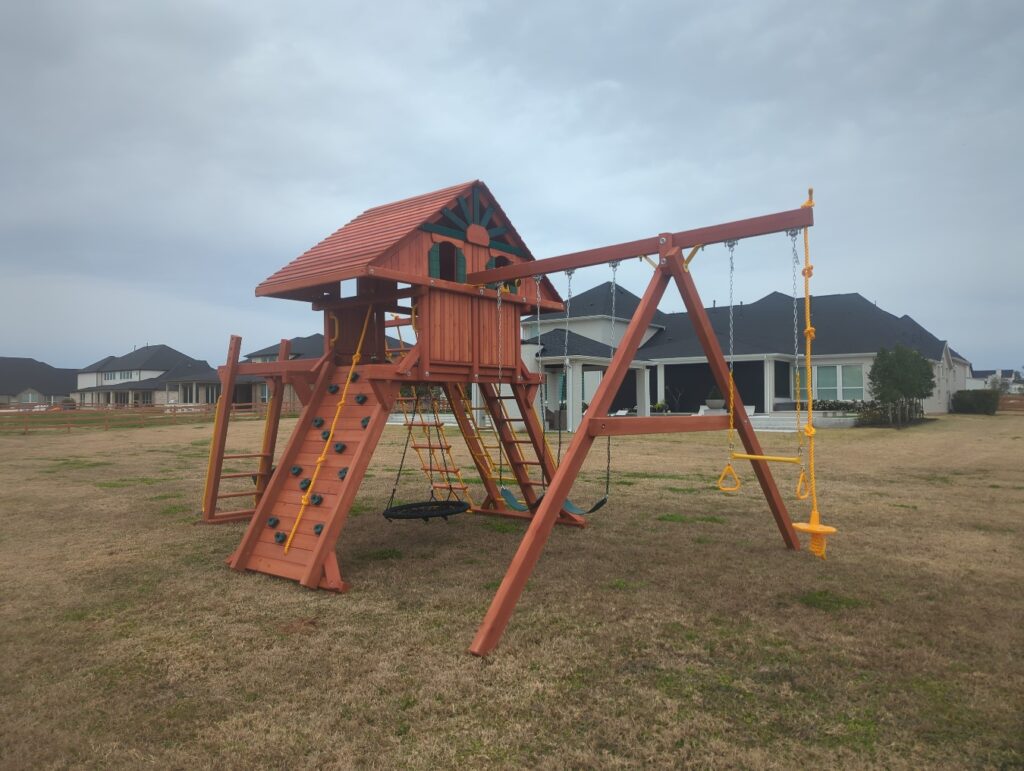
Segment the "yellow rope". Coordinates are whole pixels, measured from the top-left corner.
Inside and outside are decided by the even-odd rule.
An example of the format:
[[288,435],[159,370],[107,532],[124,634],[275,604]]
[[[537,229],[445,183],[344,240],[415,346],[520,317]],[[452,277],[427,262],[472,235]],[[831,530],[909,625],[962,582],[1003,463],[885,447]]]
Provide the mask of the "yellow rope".
[[301,499],[301,507],[284,546],[284,553],[287,554],[305,511],[311,499],[322,465],[326,461],[333,436],[344,405],[355,370],[361,358],[361,351],[372,313],[373,308],[372,304],[368,309],[357,345],[350,364],[345,384],[323,449],[318,459],[310,484]]
[[[815,430],[813,424],[812,344],[815,337],[815,330],[811,323],[811,308],[810,279],[813,274],[813,266],[810,261],[809,238],[809,230],[806,226],[803,230],[804,256],[804,265],[802,273],[804,279],[805,353],[805,379],[807,414],[804,432],[807,438],[808,456],[808,472],[806,482],[806,488],[809,493],[812,509],[808,523],[794,523],[795,529],[811,534],[810,551],[821,559],[825,559],[826,543],[826,536],[835,532],[835,528],[821,524],[818,506],[815,460]],[[807,202],[801,205],[803,209],[813,207],[813,189],[810,189]],[[802,485],[798,482],[798,495]]]

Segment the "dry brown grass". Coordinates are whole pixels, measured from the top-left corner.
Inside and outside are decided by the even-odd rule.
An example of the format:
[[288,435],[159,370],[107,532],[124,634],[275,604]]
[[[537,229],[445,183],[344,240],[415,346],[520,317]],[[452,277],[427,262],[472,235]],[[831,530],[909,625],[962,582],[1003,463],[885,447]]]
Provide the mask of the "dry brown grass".
[[[748,471],[743,493],[731,498],[710,489],[725,452],[721,435],[617,440],[613,499],[586,530],[556,529],[497,654],[484,661],[464,653],[518,542],[522,524],[466,515],[445,523],[387,523],[378,514],[390,488],[402,436],[390,428],[339,548],[342,569],[355,587],[345,596],[307,591],[280,579],[232,573],[223,564],[243,526],[195,527],[209,426],[0,437],[0,652],[0,765],[7,767],[126,766],[538,766],[707,765],[745,767],[844,766],[1012,766],[1024,763],[1022,716],[1024,417],[948,417],[911,430],[821,431],[823,517],[840,528],[826,563],[785,550]],[[595,452],[573,496],[581,503],[601,494],[602,453]],[[231,447],[257,445],[257,423],[235,428]],[[399,496],[421,497],[423,481],[408,475]],[[792,437],[765,434],[767,450],[785,451]],[[778,471],[788,493],[792,468]]]

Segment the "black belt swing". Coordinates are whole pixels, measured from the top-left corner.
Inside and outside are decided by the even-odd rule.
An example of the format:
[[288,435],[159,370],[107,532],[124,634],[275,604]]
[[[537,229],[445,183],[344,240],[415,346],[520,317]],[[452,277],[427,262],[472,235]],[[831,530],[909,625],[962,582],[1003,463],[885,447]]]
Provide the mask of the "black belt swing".
[[[428,469],[432,487],[429,500],[394,505],[394,501],[414,427],[412,419],[410,419],[406,440],[396,477],[387,506],[383,512],[383,516],[390,521],[401,520],[422,519],[425,523],[434,518],[443,518],[446,522],[448,517],[465,512],[470,508],[470,504],[455,497],[453,489],[449,486],[447,498],[443,500],[437,497],[436,490],[433,486],[433,449],[429,446],[431,442],[429,431],[427,431]],[[444,443],[439,426],[435,425],[438,446],[441,450],[446,481],[451,481],[444,455]]]

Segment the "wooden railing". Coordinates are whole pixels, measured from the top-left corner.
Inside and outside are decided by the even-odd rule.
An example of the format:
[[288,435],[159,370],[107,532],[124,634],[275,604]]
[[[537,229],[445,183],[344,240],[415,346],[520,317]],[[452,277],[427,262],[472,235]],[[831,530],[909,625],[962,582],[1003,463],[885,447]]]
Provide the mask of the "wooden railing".
[[[13,405],[11,409],[0,409],[0,433],[18,433],[27,434],[33,431],[52,430],[92,429],[103,430],[213,421],[215,404],[174,404],[168,405],[126,406],[120,405],[91,405],[77,406],[73,409],[64,409],[57,405],[49,406],[44,410],[37,409],[39,405]],[[235,403],[231,405],[233,419],[262,419],[266,411],[266,403]],[[284,405],[283,415],[291,416],[297,415],[301,406],[297,403]]]

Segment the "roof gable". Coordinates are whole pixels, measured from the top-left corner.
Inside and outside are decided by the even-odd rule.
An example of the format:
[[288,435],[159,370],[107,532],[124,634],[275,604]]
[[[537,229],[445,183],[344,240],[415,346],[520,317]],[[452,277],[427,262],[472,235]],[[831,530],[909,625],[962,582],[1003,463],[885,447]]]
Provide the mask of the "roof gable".
[[79,373],[130,371],[140,370],[159,371],[165,372],[185,361],[193,361],[190,357],[166,345],[159,344],[143,346],[121,356],[109,356],[84,369]]
[[[593,316],[612,317],[612,282],[607,281],[570,298],[569,317],[574,318]],[[619,285],[615,283],[615,318],[628,320],[633,317],[640,303],[640,298]],[[656,309],[651,325],[662,326],[666,323],[667,315]],[[566,317],[564,312],[541,313],[541,320],[546,321]],[[536,315],[530,317],[531,321],[536,322]]]
[[316,299],[337,282],[366,274],[369,267],[385,258],[390,251],[407,238],[422,230],[465,239],[469,228],[483,228],[491,247],[532,261],[532,255],[485,184],[478,179],[425,194],[369,209],[299,256],[259,284],[256,289],[256,296],[274,296],[295,299]]

